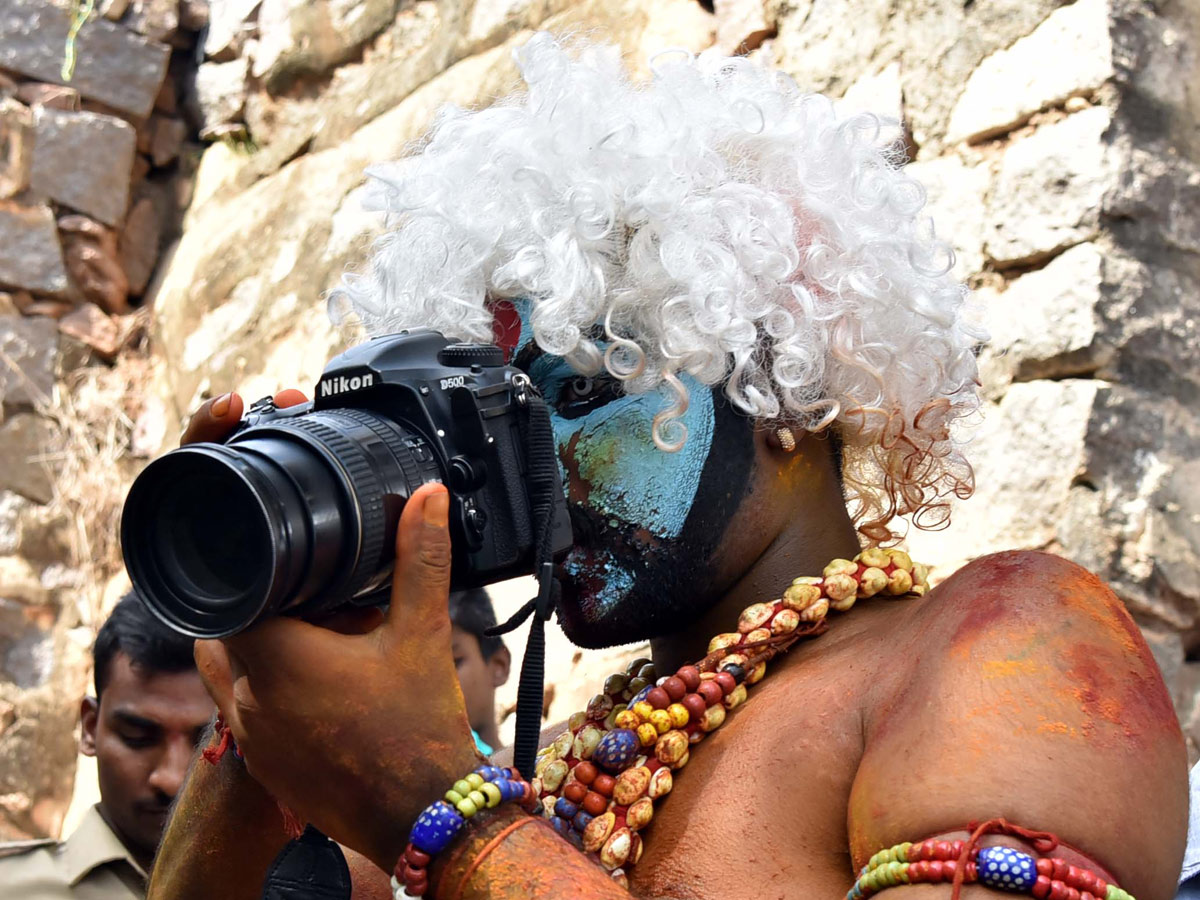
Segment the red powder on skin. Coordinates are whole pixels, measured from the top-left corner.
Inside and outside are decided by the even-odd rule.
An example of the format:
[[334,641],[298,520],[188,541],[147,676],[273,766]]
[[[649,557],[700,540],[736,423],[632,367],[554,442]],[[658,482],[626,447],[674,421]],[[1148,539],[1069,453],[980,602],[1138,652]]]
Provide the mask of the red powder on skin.
[[1014,585],[1036,583],[1037,574],[1028,554],[1016,553],[1000,553],[977,560],[946,581],[941,589],[942,593],[963,592],[972,595],[951,640],[951,646],[956,650],[965,649],[993,631],[1000,625],[1013,625],[1027,617],[1021,615],[1022,605],[1011,602]]

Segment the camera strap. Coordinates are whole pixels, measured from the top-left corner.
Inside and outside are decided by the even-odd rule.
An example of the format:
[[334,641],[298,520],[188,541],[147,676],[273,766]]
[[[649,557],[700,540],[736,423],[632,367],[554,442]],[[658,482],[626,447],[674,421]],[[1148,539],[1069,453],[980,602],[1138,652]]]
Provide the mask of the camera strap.
[[314,827],[308,824],[301,836],[289,842],[274,860],[265,878],[262,900],[350,900],[352,887],[349,870],[341,847]]
[[532,616],[519,679],[513,759],[514,765],[526,780],[532,780],[540,735],[544,702],[545,626],[556,608],[561,588],[553,573],[552,532],[558,462],[548,408],[527,378],[516,384],[519,428],[527,454],[527,485],[534,533],[535,571],[538,581],[538,592],[507,621],[486,631],[487,636],[498,636],[511,632]]

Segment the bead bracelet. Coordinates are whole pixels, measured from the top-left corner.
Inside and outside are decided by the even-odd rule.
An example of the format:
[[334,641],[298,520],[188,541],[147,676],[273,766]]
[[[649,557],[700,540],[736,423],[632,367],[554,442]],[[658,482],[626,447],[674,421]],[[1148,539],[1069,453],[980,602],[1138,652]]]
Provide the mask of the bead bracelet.
[[1023,893],[1041,900],[1135,900],[1131,895],[1088,870],[1076,867],[1059,858],[1037,858],[1025,852],[1002,846],[969,849],[964,856],[965,841],[928,840],[918,843],[905,842],[877,853],[868,861],[846,900],[862,900],[888,888],[903,884],[954,882],[961,861],[964,868],[961,884],[973,883],[1008,892]]
[[481,766],[455,783],[442,799],[427,807],[419,816],[410,833],[409,841],[393,872],[392,887],[395,898],[422,897],[428,888],[428,866],[432,858],[448,846],[471,818],[484,809],[494,808],[505,802],[518,802],[530,813],[538,807],[531,788],[513,769],[490,766]]

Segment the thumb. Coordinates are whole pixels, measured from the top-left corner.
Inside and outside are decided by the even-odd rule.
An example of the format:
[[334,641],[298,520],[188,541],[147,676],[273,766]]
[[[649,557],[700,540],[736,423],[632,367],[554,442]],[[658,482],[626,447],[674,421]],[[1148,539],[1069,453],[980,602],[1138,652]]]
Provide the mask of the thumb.
[[448,522],[450,497],[446,488],[439,483],[427,483],[413,493],[402,512],[397,531],[396,566],[391,595],[388,623],[393,631],[403,628],[409,634],[417,630],[426,634],[449,625],[448,606],[451,570],[451,542]]
[[241,725],[234,696],[234,682],[238,676],[233,659],[224,644],[218,640],[197,640],[194,645],[194,657],[198,671],[210,695],[228,724],[237,733],[241,733]]

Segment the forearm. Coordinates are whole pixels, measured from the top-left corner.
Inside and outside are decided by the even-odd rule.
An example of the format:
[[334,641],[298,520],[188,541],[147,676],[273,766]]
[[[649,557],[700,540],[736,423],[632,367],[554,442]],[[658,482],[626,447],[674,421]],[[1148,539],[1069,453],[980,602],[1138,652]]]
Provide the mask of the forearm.
[[431,872],[432,895],[437,900],[533,900],[570,897],[579,900],[630,900],[630,893],[617,885],[606,871],[552,830],[544,820],[534,819],[513,805],[501,809],[460,838],[435,861]]
[[218,896],[226,900],[259,900],[268,867],[289,839],[279,808],[270,795],[247,772],[231,751],[214,766],[198,757],[174,809],[154,864],[147,900],[210,900]]

